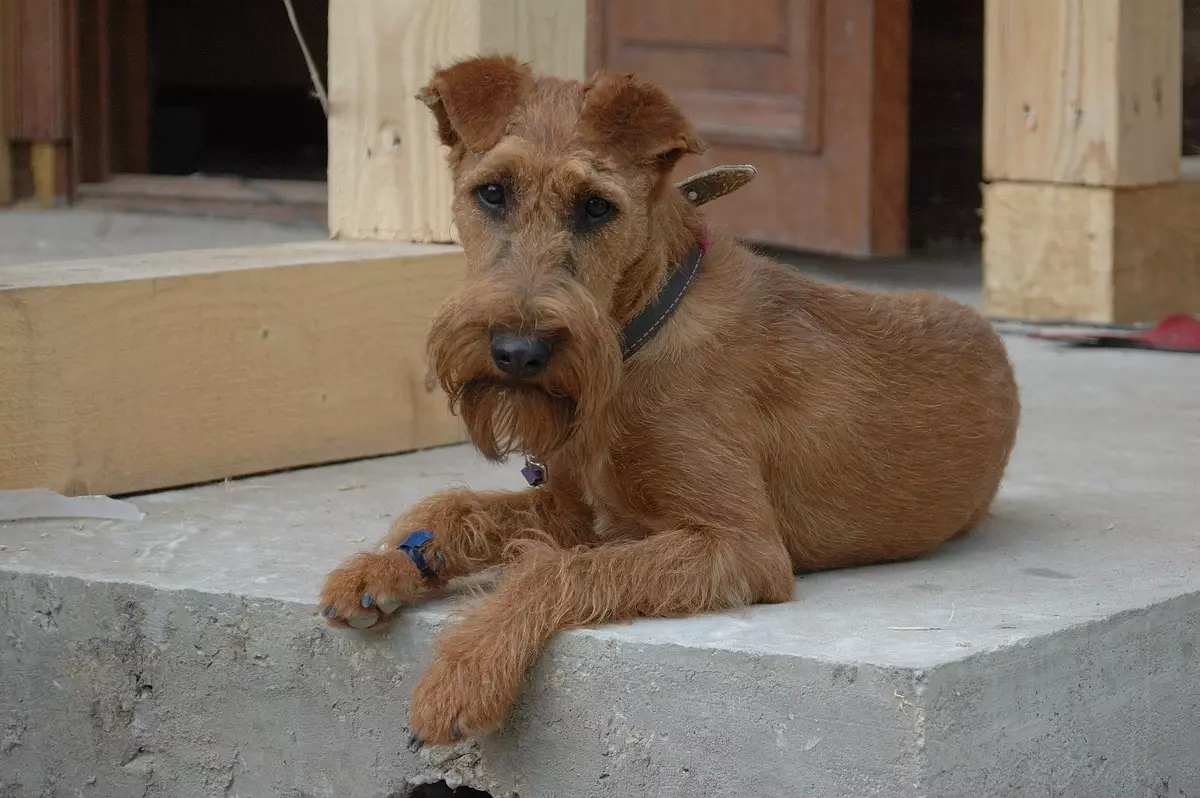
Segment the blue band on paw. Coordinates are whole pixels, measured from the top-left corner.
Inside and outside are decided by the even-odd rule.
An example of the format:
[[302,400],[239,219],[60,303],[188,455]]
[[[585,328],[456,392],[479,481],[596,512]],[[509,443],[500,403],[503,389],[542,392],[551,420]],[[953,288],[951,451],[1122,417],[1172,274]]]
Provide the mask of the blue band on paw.
[[433,532],[426,530],[418,530],[411,533],[397,546],[397,550],[406,555],[413,563],[425,580],[437,579],[437,573],[428,563],[421,549],[433,536]]

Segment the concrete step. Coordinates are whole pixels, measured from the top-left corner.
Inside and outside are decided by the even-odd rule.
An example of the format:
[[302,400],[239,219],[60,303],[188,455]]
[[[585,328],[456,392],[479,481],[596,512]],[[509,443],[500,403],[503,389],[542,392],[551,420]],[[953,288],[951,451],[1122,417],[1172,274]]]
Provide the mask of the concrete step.
[[0,796],[327,796],[341,798],[406,796],[422,782],[470,785],[498,796],[1078,796],[1195,796],[1200,790],[1200,542],[1195,486],[1200,483],[1200,370],[1192,357],[1136,352],[1072,351],[1010,337],[1024,394],[1025,419],[1010,476],[985,528],[921,561],[822,574],[801,579],[793,603],[684,620],[646,621],[561,634],[538,663],[506,728],[488,738],[414,755],[405,750],[409,692],[429,659],[431,637],[454,604],[452,599],[407,612],[386,635],[326,630],[314,615],[316,592],[327,570],[348,553],[372,544],[398,510],[457,479],[478,487],[522,486],[516,467],[487,466],[467,448],[457,447],[137,497],[144,521],[19,522],[0,527]]

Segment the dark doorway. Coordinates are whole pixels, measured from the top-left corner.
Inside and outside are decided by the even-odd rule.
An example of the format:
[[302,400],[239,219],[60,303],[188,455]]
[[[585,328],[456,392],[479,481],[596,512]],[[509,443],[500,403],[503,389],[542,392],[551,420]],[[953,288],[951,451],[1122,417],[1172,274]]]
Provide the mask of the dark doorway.
[[[201,174],[256,179],[325,180],[327,156],[326,120],[282,0],[153,0],[147,7],[150,96],[150,136],[149,173],[176,175]],[[327,62],[328,0],[293,0],[299,26],[324,82]]]

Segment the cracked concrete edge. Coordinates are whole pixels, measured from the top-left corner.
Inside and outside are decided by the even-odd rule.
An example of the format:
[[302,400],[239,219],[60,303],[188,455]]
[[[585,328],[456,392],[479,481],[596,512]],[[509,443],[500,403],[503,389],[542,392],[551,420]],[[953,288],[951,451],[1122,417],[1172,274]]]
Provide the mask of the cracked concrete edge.
[[419,784],[441,780],[503,796],[643,794],[649,796],[786,793],[803,784],[811,795],[861,795],[866,788],[900,796],[919,794],[896,786],[920,782],[916,732],[898,696],[915,691],[914,672],[666,645],[630,645],[583,636],[560,637],[538,662],[505,729],[454,748],[406,752],[408,692],[429,660],[433,627],[418,614],[399,620],[385,636],[326,630],[309,605],[46,575],[0,573],[0,795],[85,794],[93,798],[180,795],[404,798]]

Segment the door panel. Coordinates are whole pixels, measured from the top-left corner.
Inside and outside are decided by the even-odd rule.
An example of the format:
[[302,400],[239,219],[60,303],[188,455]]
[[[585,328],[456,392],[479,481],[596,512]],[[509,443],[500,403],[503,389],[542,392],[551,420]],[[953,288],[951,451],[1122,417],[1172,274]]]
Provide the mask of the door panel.
[[710,143],[776,147],[812,152],[819,148],[819,30],[815,22],[822,0],[754,0],[749,4],[685,0],[656,0],[652,3],[612,2],[614,35],[604,37],[605,62],[650,77],[665,86]]
[[847,255],[883,255],[904,252],[906,238],[909,0],[589,0],[589,68],[635,72],[662,85],[693,121],[711,148],[705,155],[682,162],[679,176],[721,163],[753,163],[760,175],[748,186],[706,208],[707,218],[734,234],[759,243]]

